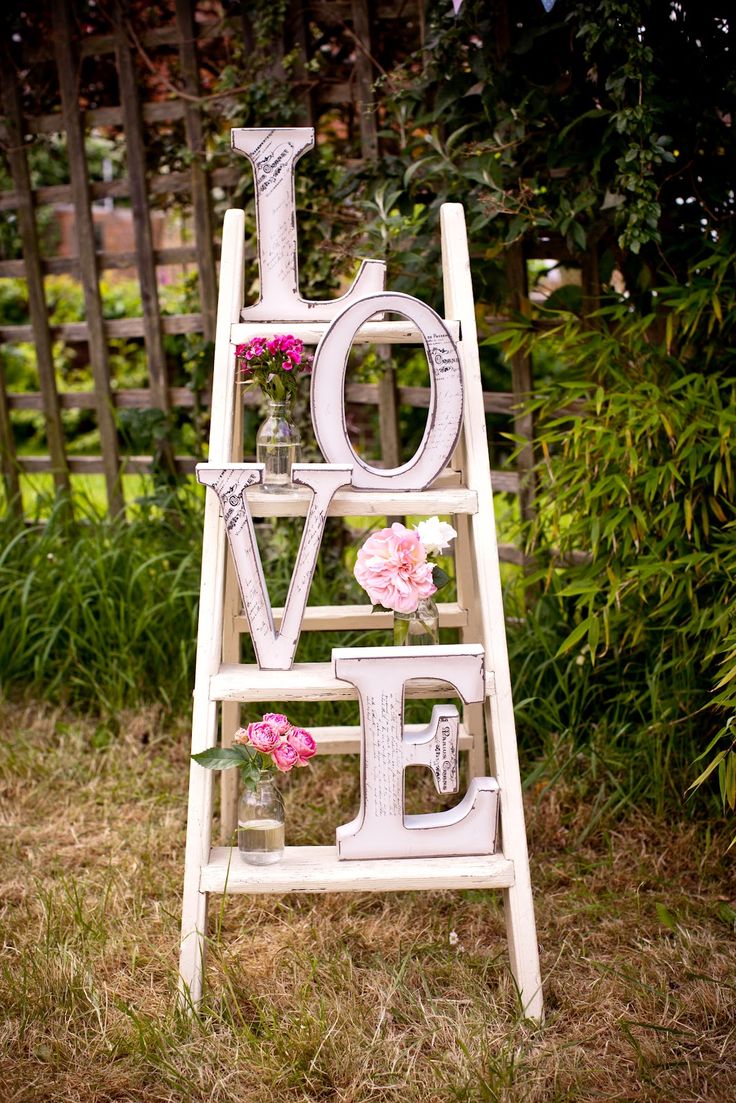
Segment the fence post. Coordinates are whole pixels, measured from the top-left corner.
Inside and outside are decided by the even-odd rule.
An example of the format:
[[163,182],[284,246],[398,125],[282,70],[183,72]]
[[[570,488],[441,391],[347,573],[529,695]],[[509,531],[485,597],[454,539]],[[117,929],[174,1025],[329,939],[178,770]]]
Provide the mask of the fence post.
[[69,0],[58,0],[52,5],[54,50],[59,78],[63,118],[67,139],[72,197],[75,210],[75,226],[78,242],[80,271],[85,303],[90,360],[95,384],[96,406],[109,511],[114,515],[124,511],[117,432],[113,410],[107,342],[99,289],[96,251],[82,121],[79,107],[77,74],[72,47],[72,25]]
[[166,421],[164,435],[157,443],[157,451],[153,459],[172,475],[175,471],[173,448],[169,438],[170,426],[168,416],[170,409],[166,363],[162,333],[151,225],[147,191],[142,119],[137,84],[121,0],[115,0],[113,12],[116,60],[125,131],[126,153],[135,242],[143,315],[144,338],[153,403],[162,413]]
[[[200,106],[196,103],[186,99],[184,106],[187,141],[191,156],[191,177],[195,240],[197,253],[199,290],[204,336],[207,341],[213,342],[215,338],[217,291],[214,255],[214,244],[208,174],[205,167],[206,157]],[[179,40],[179,51],[183,86],[188,96],[199,96],[200,90],[195,43],[195,30],[191,0],[176,0],[176,21]]]
[[351,0],[351,10],[356,51],[354,67],[357,92],[357,102],[361,140],[361,155],[364,160],[374,160],[378,153],[378,143],[376,121],[372,101],[373,65],[371,58],[370,14],[367,0]]
[[12,511],[22,515],[23,509],[14,442],[5,382],[4,363],[2,353],[0,353],[0,465],[8,507]]
[[[17,201],[16,207],[21,238],[38,375],[43,404],[45,426],[54,483],[58,491],[70,492],[70,483],[53,357],[33,196],[25,144],[20,95],[9,55],[3,50],[0,60],[2,96],[7,132],[7,145],[6,150]],[[8,432],[13,431],[8,417]]]

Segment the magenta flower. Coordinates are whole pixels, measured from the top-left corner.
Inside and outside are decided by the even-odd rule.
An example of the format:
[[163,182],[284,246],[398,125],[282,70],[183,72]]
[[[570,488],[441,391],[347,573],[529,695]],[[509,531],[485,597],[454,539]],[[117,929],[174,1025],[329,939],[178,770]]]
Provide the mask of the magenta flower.
[[389,528],[383,529],[369,537],[359,551],[354,572],[356,579],[365,590],[373,603],[395,611],[407,613],[415,611],[420,600],[431,596],[437,591],[432,578],[433,565],[427,562],[426,552],[417,532],[396,522]]
[[275,401],[283,401],[297,392],[297,372],[308,375],[313,357],[304,354],[303,342],[290,334],[277,334],[270,338],[254,337],[248,342],[237,345],[235,350],[240,380],[252,385],[258,385],[265,395]]
[[252,723],[248,726],[247,733],[250,744],[257,750],[267,754],[272,753],[279,743],[280,739],[280,733],[268,722],[265,720]]
[[291,728],[291,724],[287,717],[283,714],[272,713],[268,713],[263,715],[262,721],[269,724],[277,733],[279,737],[286,736]]
[[309,731],[299,728],[292,728],[288,733],[286,737],[287,743],[293,747],[296,752],[298,757],[297,766],[306,766],[309,759],[317,753],[317,747],[314,739]]
[[271,752],[271,756],[279,771],[284,772],[289,771],[298,764],[298,758],[297,751],[287,742],[280,742]]

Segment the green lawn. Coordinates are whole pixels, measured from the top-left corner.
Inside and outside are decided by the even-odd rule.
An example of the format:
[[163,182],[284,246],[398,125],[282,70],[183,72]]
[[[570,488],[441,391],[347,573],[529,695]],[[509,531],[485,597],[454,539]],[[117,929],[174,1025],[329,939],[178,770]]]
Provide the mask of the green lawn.
[[[121,714],[119,736],[58,711],[5,706],[0,761],[0,866],[3,936],[0,982],[0,1079],[4,1103],[97,1103],[119,1101],[230,1103],[495,1101],[610,1100],[695,1101],[732,1099],[736,1006],[732,861],[724,857],[726,841],[691,823],[668,822],[638,812],[602,821],[582,840],[590,804],[564,782],[539,781],[528,797],[528,818],[547,1013],[541,1029],[521,1021],[507,958],[500,893],[489,892],[229,898],[212,908],[207,997],[200,1019],[181,1020],[174,1011],[188,766],[187,716],[164,727],[156,709]],[[328,842],[355,810],[358,783],[355,759],[333,757],[285,780],[288,842]]]

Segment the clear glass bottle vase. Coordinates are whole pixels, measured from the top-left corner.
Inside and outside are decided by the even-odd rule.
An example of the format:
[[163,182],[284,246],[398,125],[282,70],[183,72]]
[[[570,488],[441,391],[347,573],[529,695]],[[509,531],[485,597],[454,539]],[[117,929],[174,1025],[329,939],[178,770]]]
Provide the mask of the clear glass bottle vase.
[[290,403],[286,401],[280,402],[269,400],[267,417],[261,425],[256,436],[256,460],[265,466],[263,481],[264,488],[271,492],[283,492],[291,486],[291,465],[299,461],[301,439],[299,431],[292,419]]
[[258,782],[255,789],[245,788],[240,798],[238,808],[238,847],[240,855],[246,862],[256,865],[266,865],[275,863],[281,860],[284,854],[284,827],[285,817],[283,797],[271,778],[266,778]]
[[394,646],[400,646],[433,645],[439,643],[439,614],[437,606],[431,597],[420,600],[415,611],[410,613],[394,612]]

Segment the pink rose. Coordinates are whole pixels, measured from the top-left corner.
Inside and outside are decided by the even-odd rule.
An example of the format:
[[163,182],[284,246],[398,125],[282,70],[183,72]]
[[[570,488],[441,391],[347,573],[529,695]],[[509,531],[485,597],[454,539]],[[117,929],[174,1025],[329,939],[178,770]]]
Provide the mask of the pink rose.
[[291,724],[287,717],[282,714],[268,713],[263,715],[262,722],[269,724],[272,729],[277,732],[279,737],[285,736],[291,728]]
[[298,762],[298,756],[296,750],[287,742],[282,742],[272,749],[271,754],[274,761],[278,769],[282,772],[289,772]]
[[247,729],[241,727],[234,733],[232,741],[233,745],[249,745],[249,740]]
[[257,750],[267,754],[272,752],[279,742],[280,738],[280,733],[267,722],[261,721],[252,723],[248,726],[247,733],[250,744]]
[[287,743],[293,747],[298,757],[297,766],[306,766],[307,760],[316,754],[317,749],[315,741],[310,732],[301,728],[292,728],[287,735]]
[[354,573],[357,580],[366,591],[373,604],[380,604],[386,608],[405,613],[413,612],[421,599],[429,597],[437,591],[432,579],[433,566],[426,561],[426,553],[417,532],[395,522],[390,528],[386,528],[370,536],[359,550]]

